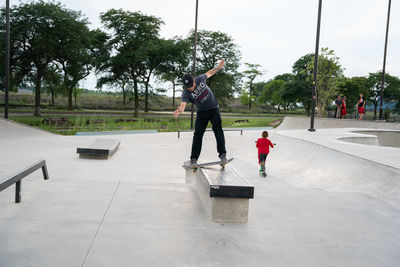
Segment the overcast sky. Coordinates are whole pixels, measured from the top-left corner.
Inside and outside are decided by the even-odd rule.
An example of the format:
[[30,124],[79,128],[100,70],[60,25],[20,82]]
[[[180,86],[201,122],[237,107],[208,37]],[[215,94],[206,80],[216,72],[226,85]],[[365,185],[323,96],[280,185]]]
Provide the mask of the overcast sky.
[[[307,53],[314,52],[318,3],[318,0],[199,0],[199,29],[218,31],[224,32],[232,36],[240,48],[242,55],[242,62],[256,63],[260,64],[265,72],[264,80],[268,80],[278,74],[290,72],[293,64],[298,58]],[[323,0],[322,19],[320,47],[328,47],[335,50],[345,71],[345,76],[366,76],[370,72],[374,72],[382,69],[383,54],[388,0]],[[120,8],[132,11],[139,11],[162,18],[165,23],[162,27],[161,32],[162,37],[170,38],[177,35],[186,36],[194,26],[195,0],[63,0],[62,3],[68,8],[81,11],[88,17],[92,28],[101,27],[99,20],[99,14],[111,8]],[[400,76],[400,1],[392,1],[392,6],[388,48],[387,71],[391,74]],[[92,77],[82,84],[89,89],[93,89],[96,80]],[[19,2],[11,0],[12,5]]]

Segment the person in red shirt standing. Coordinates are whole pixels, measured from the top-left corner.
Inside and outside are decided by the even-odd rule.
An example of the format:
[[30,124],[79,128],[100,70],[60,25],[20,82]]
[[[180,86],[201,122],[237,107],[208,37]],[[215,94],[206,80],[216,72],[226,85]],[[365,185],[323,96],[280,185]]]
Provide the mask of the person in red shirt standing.
[[347,109],[346,102],[347,99],[345,95],[342,100],[342,104],[341,115],[342,120],[343,118],[344,120],[347,113],[346,107]]
[[260,167],[260,174],[265,177],[266,176],[265,167],[265,162],[267,157],[269,153],[269,149],[270,147],[273,148],[274,146],[270,140],[268,138],[269,135],[267,131],[263,131],[262,134],[262,138],[259,138],[256,143],[256,147],[258,148],[258,156]]
[[365,112],[366,101],[364,96],[363,93],[360,93],[360,94],[358,102],[358,108],[359,120],[362,120],[363,118],[363,114],[364,116]]

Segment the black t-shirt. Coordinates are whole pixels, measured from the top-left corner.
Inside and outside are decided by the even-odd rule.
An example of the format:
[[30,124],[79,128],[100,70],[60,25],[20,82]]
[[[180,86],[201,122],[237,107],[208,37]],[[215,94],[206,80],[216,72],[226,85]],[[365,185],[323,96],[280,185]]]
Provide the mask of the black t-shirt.
[[339,107],[343,104],[342,100],[337,99],[336,98],[335,103],[337,106],[338,107]]
[[181,98],[182,102],[190,102],[194,103],[197,107],[197,111],[205,111],[219,108],[219,105],[214,94],[213,93],[206,83],[207,78],[206,73],[195,77],[196,86],[193,92],[191,92],[186,89],[185,88],[183,92]]
[[364,107],[365,97],[361,97],[363,98],[359,98],[358,107]]

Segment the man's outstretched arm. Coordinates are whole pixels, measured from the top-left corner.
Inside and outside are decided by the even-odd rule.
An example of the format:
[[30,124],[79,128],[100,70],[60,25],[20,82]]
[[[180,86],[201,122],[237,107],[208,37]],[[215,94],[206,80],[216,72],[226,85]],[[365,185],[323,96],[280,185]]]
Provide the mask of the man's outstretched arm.
[[187,104],[186,102],[181,102],[180,107],[179,105],[177,109],[173,114],[176,119],[182,112],[184,112],[185,109]]
[[219,71],[220,70],[222,69],[225,63],[225,62],[224,58],[223,60],[221,60],[218,66],[219,67],[217,67],[206,72],[207,79],[208,78],[209,78]]

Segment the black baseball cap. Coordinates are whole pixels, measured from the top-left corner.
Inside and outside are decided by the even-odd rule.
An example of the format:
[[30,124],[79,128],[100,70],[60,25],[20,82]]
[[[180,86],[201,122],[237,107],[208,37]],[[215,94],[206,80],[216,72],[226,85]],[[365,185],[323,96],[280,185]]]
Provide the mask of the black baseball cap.
[[185,74],[182,78],[183,86],[184,84],[184,89],[185,89],[189,88],[193,86],[193,82],[194,82],[192,75],[188,74]]

